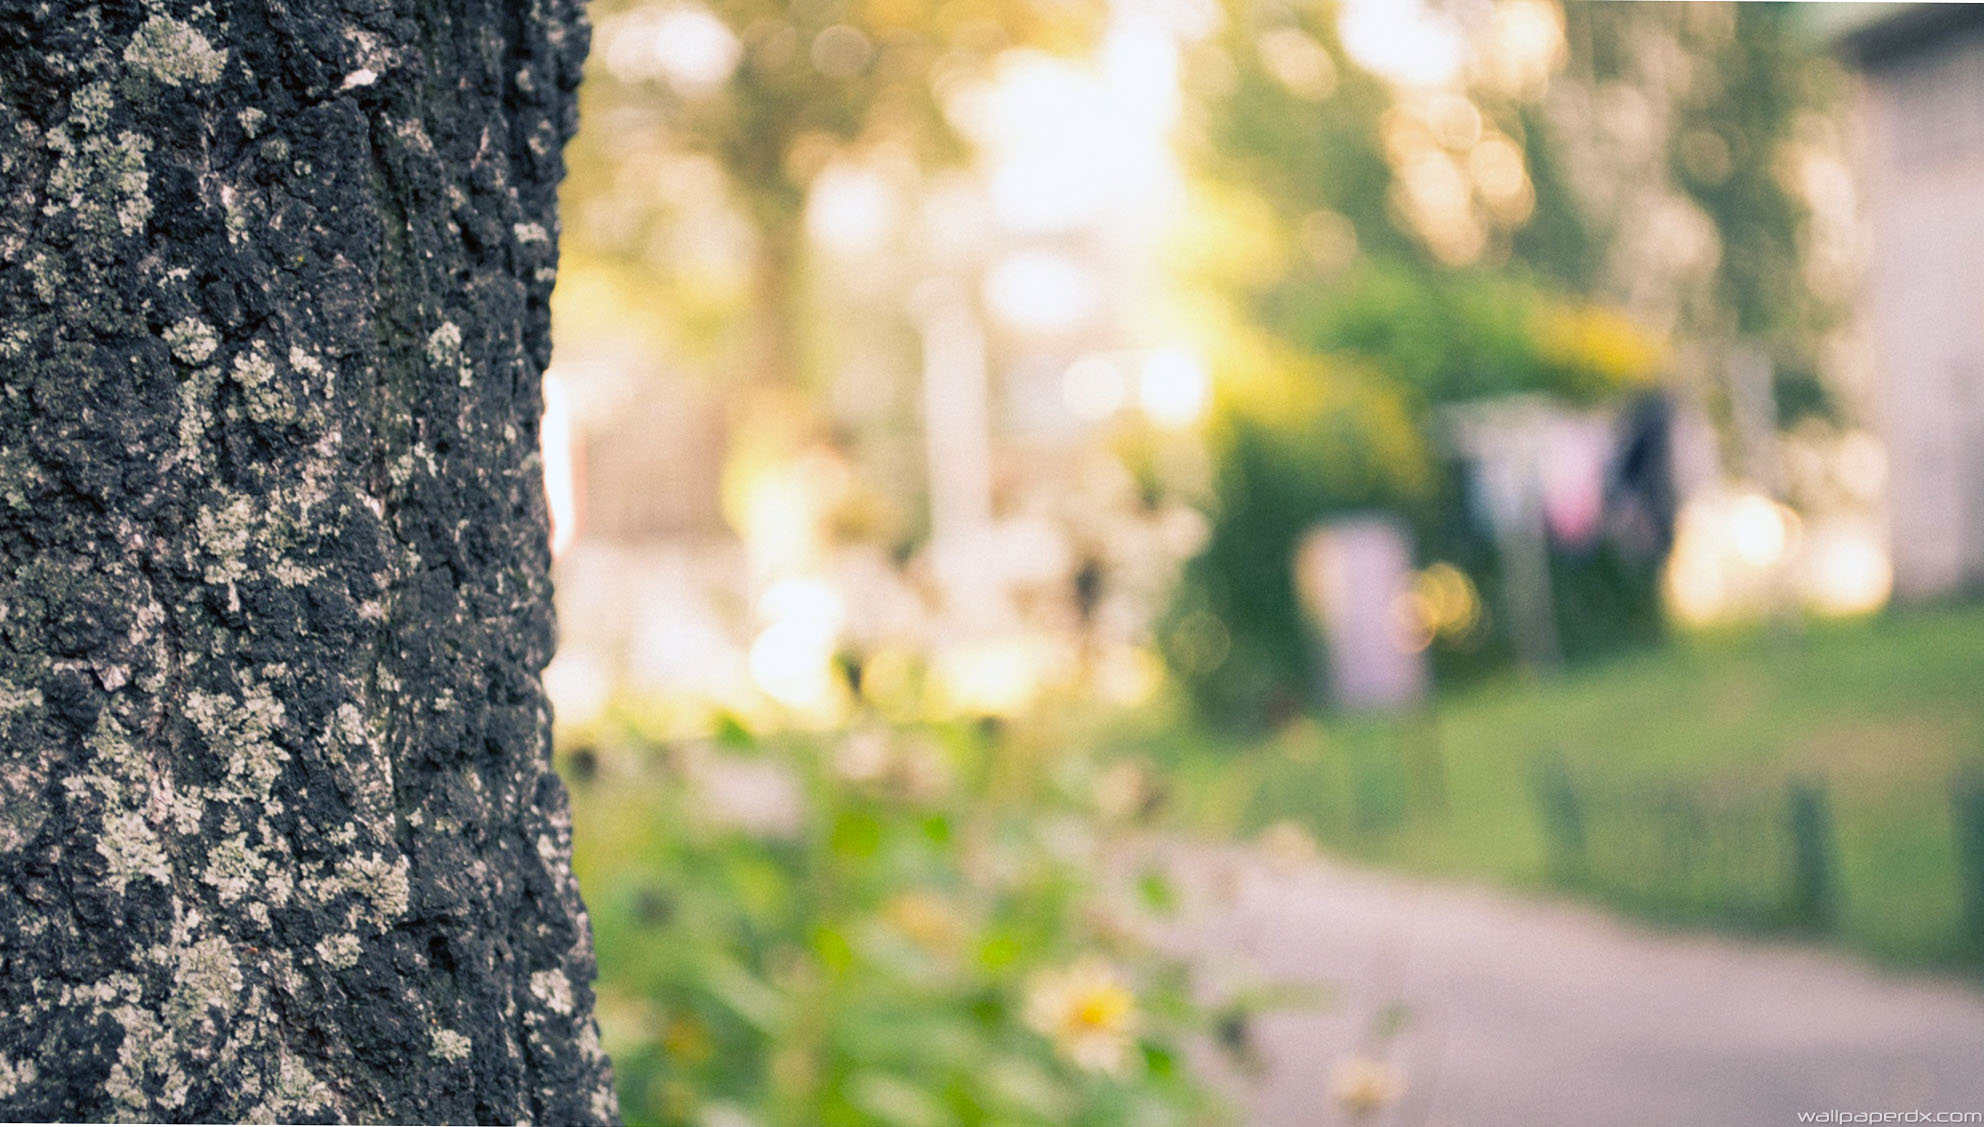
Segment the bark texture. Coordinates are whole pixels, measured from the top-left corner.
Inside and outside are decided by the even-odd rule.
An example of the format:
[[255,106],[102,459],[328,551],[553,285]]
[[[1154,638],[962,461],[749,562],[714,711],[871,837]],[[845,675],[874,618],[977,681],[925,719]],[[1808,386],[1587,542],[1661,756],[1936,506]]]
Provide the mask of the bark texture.
[[555,193],[587,39],[579,0],[0,0],[0,1119],[314,1120],[587,1123],[617,1114],[591,1011],[592,941],[570,870],[568,805],[549,764],[549,716],[539,678],[554,643],[537,427],[555,254]]

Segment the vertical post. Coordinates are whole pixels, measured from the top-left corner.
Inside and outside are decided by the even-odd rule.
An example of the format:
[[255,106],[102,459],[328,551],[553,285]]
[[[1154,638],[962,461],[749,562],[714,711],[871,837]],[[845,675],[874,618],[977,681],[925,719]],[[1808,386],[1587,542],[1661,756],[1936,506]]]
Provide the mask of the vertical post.
[[1733,417],[1741,443],[1745,473],[1765,492],[1775,499],[1780,491],[1777,434],[1777,408],[1772,361],[1762,347],[1754,343],[1745,343],[1732,350],[1729,372],[1729,390]]
[[950,541],[979,532],[991,518],[988,383],[984,337],[962,285],[946,280],[931,284],[922,297],[921,333],[924,353],[923,404],[933,538]]
[[1787,788],[1788,819],[1793,848],[1791,914],[1799,922],[1818,928],[1829,928],[1837,919],[1837,880],[1832,821],[1826,793],[1822,784],[1811,780],[1796,780]]
[[1349,756],[1353,828],[1360,834],[1373,834],[1396,827],[1404,819],[1406,796],[1402,766],[1395,755],[1366,751]]
[[1547,428],[1553,416],[1546,402],[1534,396],[1512,396],[1501,400],[1446,409],[1445,424],[1457,449],[1477,464],[1477,487],[1487,507],[1501,569],[1503,596],[1519,658],[1528,670],[1547,673],[1561,665],[1561,643],[1558,636],[1550,570],[1548,531],[1543,506],[1541,478]]
[[1437,818],[1445,816],[1447,809],[1446,775],[1436,707],[1429,704],[1400,718],[1394,728],[1398,738],[1399,756],[1407,777],[1409,800]]
[[1585,873],[1587,840],[1584,812],[1566,761],[1561,752],[1553,751],[1540,756],[1533,771],[1533,789],[1544,831],[1552,869],[1559,880],[1570,882],[1581,878]]
[[1973,766],[1961,770],[1952,784],[1952,813],[1962,910],[1960,943],[1971,954],[1984,954],[1984,772]]
[[948,278],[927,282],[917,295],[923,348],[923,407],[933,560],[949,613],[962,623],[981,630],[995,618],[1002,594],[985,567],[984,543],[992,520],[989,385],[984,334],[963,284]]

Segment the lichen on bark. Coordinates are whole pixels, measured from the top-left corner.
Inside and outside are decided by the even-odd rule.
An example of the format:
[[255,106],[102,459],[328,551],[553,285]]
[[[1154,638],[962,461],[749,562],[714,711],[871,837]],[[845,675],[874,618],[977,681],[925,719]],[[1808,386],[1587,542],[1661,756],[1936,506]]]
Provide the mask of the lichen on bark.
[[539,676],[552,646],[544,501],[534,453],[555,255],[555,194],[586,38],[579,0],[137,0],[123,5],[0,0],[0,966],[0,1119],[298,1120],[590,1123],[616,1117],[592,1015],[590,932],[570,874],[566,797],[549,768],[549,717]]

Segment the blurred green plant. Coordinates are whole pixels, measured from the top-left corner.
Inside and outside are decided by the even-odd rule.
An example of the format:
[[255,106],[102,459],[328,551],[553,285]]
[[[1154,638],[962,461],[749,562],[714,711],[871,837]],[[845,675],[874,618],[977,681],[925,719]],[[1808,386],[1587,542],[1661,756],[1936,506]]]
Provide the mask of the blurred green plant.
[[1191,1000],[1185,968],[1144,941],[1138,919],[1167,909],[1175,895],[1166,878],[1113,846],[1110,831],[1143,809],[1119,769],[1097,777],[1081,757],[1042,759],[971,725],[758,741],[735,725],[718,743],[661,746],[624,723],[605,736],[568,739],[561,763],[571,783],[578,831],[574,861],[592,913],[600,970],[598,1010],[629,1122],[697,1125],[1179,1124],[1223,1121],[1203,1082],[1187,1067],[1185,1043],[1216,1023]]

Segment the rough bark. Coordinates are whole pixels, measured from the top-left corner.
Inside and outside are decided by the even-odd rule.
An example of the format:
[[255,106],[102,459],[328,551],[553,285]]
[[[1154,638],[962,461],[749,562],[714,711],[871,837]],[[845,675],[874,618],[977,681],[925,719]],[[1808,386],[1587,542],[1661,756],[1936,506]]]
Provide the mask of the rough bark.
[[538,676],[554,643],[537,429],[555,251],[555,194],[586,38],[579,0],[0,0],[0,1119],[603,1122],[617,1114],[592,1015],[590,934],[570,871],[567,800],[549,765],[549,715]]

